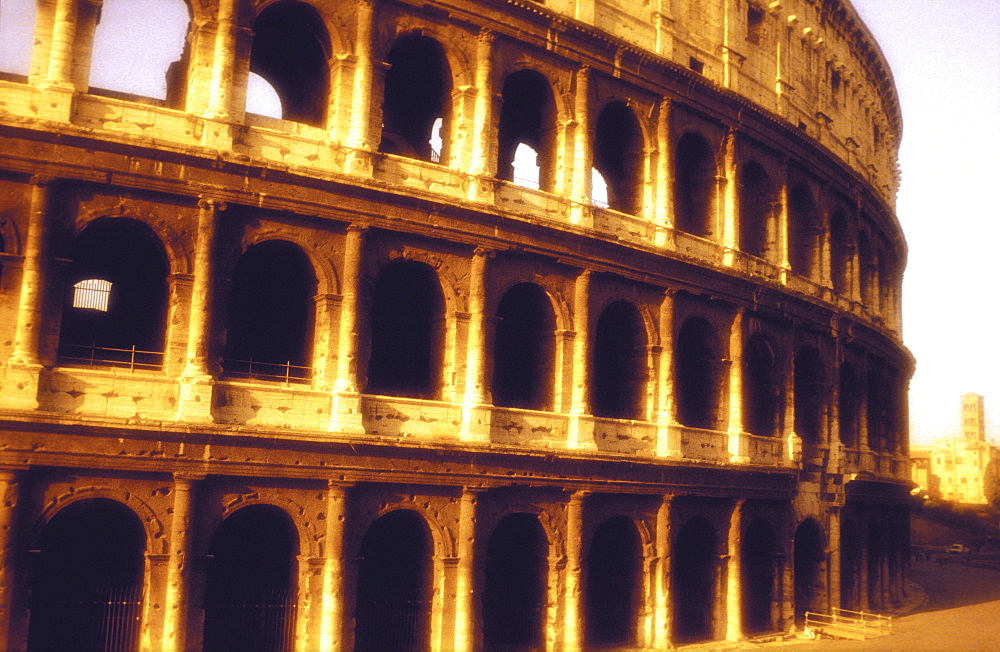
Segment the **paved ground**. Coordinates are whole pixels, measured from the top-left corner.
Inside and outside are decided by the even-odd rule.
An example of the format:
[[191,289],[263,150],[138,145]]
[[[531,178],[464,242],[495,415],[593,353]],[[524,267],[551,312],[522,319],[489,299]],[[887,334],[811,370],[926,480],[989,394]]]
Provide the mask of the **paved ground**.
[[913,562],[912,579],[926,592],[926,600],[909,614],[894,619],[892,635],[866,641],[821,640],[813,641],[790,641],[752,646],[756,648],[777,647],[792,647],[807,650],[822,650],[933,651],[1000,651],[1000,570],[992,568],[979,568],[952,561],[942,566],[936,561]]

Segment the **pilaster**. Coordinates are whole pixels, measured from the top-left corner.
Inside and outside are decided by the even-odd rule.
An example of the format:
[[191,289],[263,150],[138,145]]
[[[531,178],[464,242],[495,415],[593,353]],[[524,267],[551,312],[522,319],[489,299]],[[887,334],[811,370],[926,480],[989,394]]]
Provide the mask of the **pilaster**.
[[564,617],[563,648],[568,650],[583,649],[583,617],[581,605],[582,583],[582,553],[583,502],[589,491],[575,491],[571,495],[566,506],[566,530],[565,534],[566,566],[564,597]]
[[574,289],[574,323],[575,337],[573,341],[572,363],[571,401],[567,447],[571,449],[596,449],[593,437],[594,421],[588,414],[589,364],[589,305],[591,272],[583,269],[576,279]]
[[738,308],[731,327],[729,342],[729,385],[728,448],[731,463],[750,463],[743,426],[743,337],[745,314],[745,309]]
[[341,311],[337,347],[337,359],[336,374],[332,398],[330,431],[363,435],[363,430],[359,390],[357,383],[358,330],[357,322],[360,264],[365,227],[351,224],[347,229],[344,247]]
[[16,537],[14,531],[19,495],[20,469],[0,468],[0,648],[4,648],[13,643],[10,638],[13,598],[16,584],[14,554]]
[[656,414],[657,428],[657,436],[656,455],[662,457],[678,457],[682,455],[679,427],[675,419],[674,377],[673,366],[674,290],[668,290],[664,294],[659,313],[659,326],[661,350],[657,372],[658,387],[657,394],[658,410]]
[[191,554],[191,536],[192,495],[197,483],[203,476],[175,473],[172,490],[173,499],[170,531],[166,594],[164,600],[164,617],[162,643],[162,650],[187,650],[187,619]]
[[727,551],[726,606],[726,631],[725,638],[729,641],[736,641],[744,639],[742,617],[742,589],[741,546],[744,499],[739,499],[735,503],[731,513],[727,541]]
[[486,350],[485,317],[485,279],[487,262],[495,253],[491,251],[477,247],[471,260],[469,298],[469,318],[465,385],[463,399],[463,415],[461,438],[468,441],[489,441],[491,411],[489,406],[485,405],[486,397],[484,370],[484,362]]
[[325,517],[326,528],[323,543],[323,586],[321,604],[321,618],[319,638],[319,649],[326,651],[342,650],[344,644],[342,625],[344,616],[343,551],[347,490],[350,485],[333,481],[328,481],[326,494],[327,506]]

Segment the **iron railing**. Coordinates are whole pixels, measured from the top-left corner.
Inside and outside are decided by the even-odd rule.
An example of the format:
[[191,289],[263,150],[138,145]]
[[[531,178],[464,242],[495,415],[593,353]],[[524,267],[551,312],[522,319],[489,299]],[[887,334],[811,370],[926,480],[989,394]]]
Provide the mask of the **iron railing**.
[[137,349],[135,345],[128,349],[120,348],[100,347],[93,343],[89,345],[69,344],[63,344],[58,347],[58,358],[60,363],[75,366],[94,366],[127,368],[131,370],[162,370],[164,353],[153,351],[145,351]]
[[281,363],[258,361],[252,359],[246,360],[228,359],[223,360],[223,373],[227,378],[273,381],[288,383],[308,383],[311,378],[312,368],[308,366],[293,365],[288,361]]

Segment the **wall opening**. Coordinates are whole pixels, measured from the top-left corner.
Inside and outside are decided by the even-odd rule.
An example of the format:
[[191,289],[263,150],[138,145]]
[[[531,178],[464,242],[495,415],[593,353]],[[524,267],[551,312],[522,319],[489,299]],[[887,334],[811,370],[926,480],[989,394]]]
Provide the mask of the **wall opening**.
[[597,120],[594,150],[594,166],[606,182],[608,207],[621,213],[636,214],[640,213],[643,169],[643,135],[638,121],[632,109],[623,102],[612,102],[602,110]]
[[[169,266],[161,241],[145,223],[126,218],[97,218],[76,237],[72,246],[69,279],[62,315],[58,356],[61,364],[111,366],[158,369],[162,366],[167,307],[167,278]],[[108,294],[101,296],[103,288]]]
[[640,538],[634,522],[626,516],[615,516],[603,522],[594,533],[586,563],[585,614],[586,643],[589,649],[614,649],[635,647],[642,588],[642,551]]
[[28,650],[66,650],[73,649],[120,650],[136,649],[139,643],[146,535],[139,518],[122,503],[104,498],[88,498],[71,503],[56,513],[42,531],[32,585],[28,642]]
[[440,283],[434,270],[427,264],[415,261],[397,260],[385,266],[379,273],[376,280],[371,304],[370,349],[366,393],[424,399],[436,399],[440,395],[444,332],[444,299]]
[[814,280],[818,279],[822,232],[819,213],[812,194],[807,184],[803,182],[792,187],[788,195],[789,227],[789,260],[792,272],[800,276]]
[[840,440],[846,448],[857,449],[859,445],[859,427],[860,405],[862,394],[862,387],[860,378],[853,364],[845,362],[840,366],[839,379],[839,408],[838,413]]
[[534,70],[522,70],[509,75],[504,83],[498,133],[498,178],[519,183],[515,176],[515,154],[522,143],[536,153],[538,168],[538,188],[547,191],[552,191],[555,144],[555,116],[554,99],[550,85],[543,75]]
[[824,598],[825,584],[823,576],[825,561],[825,545],[822,530],[815,520],[808,518],[801,523],[796,530],[793,538],[794,556],[794,612],[797,626],[803,625],[806,611],[824,613]]
[[869,522],[866,540],[867,552],[867,568],[868,608],[874,610],[880,610],[888,606],[885,599],[885,584],[887,568],[886,557],[886,536],[882,525],[878,519],[872,518]]
[[872,356],[868,358],[866,385],[867,392],[866,401],[866,422],[869,448],[874,451],[883,451],[887,449],[888,433],[888,416],[887,393],[888,376],[886,366],[882,359]]
[[427,648],[432,588],[432,541],[426,524],[419,514],[411,510],[395,510],[381,517],[372,524],[362,540],[359,554],[355,622],[355,650],[422,650]]
[[715,597],[717,580],[718,546],[717,533],[709,521],[697,516],[688,520],[680,530],[674,543],[671,565],[671,595],[684,599],[673,599],[673,642],[687,644],[713,639]]
[[190,11],[184,0],[104,0],[98,13],[99,19],[94,35],[89,84],[91,94],[121,93],[169,101],[172,106],[179,107],[183,100],[188,54],[186,41],[190,20]]
[[712,430],[717,425],[719,396],[719,368],[721,361],[716,332],[706,320],[699,318],[690,318],[683,324],[677,337],[674,357],[678,422],[685,426]]
[[498,651],[540,649],[542,645],[548,569],[548,541],[537,517],[533,514],[515,513],[502,518],[489,538],[484,572],[485,584],[482,596],[483,641],[485,651]]
[[779,411],[781,388],[775,358],[771,347],[763,335],[756,334],[748,340],[743,357],[743,384],[744,426],[751,434],[763,437],[779,436]]
[[231,282],[223,370],[228,377],[304,383],[310,379],[315,297],[317,283],[311,262],[299,246],[286,241],[269,240],[249,247],[236,263]]
[[812,460],[818,455],[818,448],[823,445],[823,419],[825,415],[826,389],[824,379],[824,372],[819,352],[815,349],[807,347],[798,352],[794,361],[794,410],[795,432],[803,441],[803,461]]
[[831,240],[831,280],[833,288],[838,294],[849,296],[851,287],[850,276],[851,263],[853,256],[853,245],[847,220],[843,212],[837,210],[831,218],[830,236]]
[[646,349],[646,334],[642,319],[637,309],[628,301],[618,301],[609,305],[602,311],[598,320],[592,351],[591,408],[594,416],[621,419],[642,419],[644,415],[644,392],[647,380]]
[[713,232],[711,209],[715,191],[717,170],[711,146],[706,138],[696,132],[688,132],[681,137],[675,152],[675,193],[676,229],[701,237],[710,237]]
[[331,54],[330,40],[325,24],[315,9],[306,3],[295,0],[282,0],[265,8],[257,17],[253,24],[253,39],[250,57],[250,72],[255,73],[265,80],[274,88],[281,100],[283,119],[323,128],[326,122],[329,88],[329,61]]
[[741,581],[742,594],[741,599],[744,634],[754,635],[777,630],[774,616],[776,600],[776,589],[779,576],[777,564],[778,557],[774,529],[768,521],[762,518],[757,518],[747,528],[742,538],[740,555]]
[[840,593],[840,608],[856,611],[861,610],[863,606],[860,599],[861,576],[862,570],[862,552],[864,544],[864,535],[854,509],[845,509],[841,522]]
[[218,650],[289,650],[295,639],[296,557],[299,551],[298,535],[288,514],[278,507],[269,505],[253,505],[237,510],[223,521],[210,542],[206,583],[203,649],[207,651]]
[[[386,71],[382,112],[383,126],[379,151],[429,161],[434,161],[435,153],[431,144],[435,123],[440,119],[446,134],[449,118],[446,109],[452,86],[450,69],[442,46],[434,39],[418,34],[407,34],[396,40],[387,57],[386,63],[390,68]],[[439,161],[442,153],[439,149],[436,153]]]
[[548,296],[540,286],[530,283],[522,283],[512,287],[502,297],[497,310],[492,382],[493,404],[502,407],[541,410],[547,410],[552,408],[555,316]]
[[763,166],[754,161],[746,163],[740,168],[739,185],[740,249],[747,254],[763,259],[769,259],[776,246],[775,239],[777,230],[774,223],[775,194],[773,185]]

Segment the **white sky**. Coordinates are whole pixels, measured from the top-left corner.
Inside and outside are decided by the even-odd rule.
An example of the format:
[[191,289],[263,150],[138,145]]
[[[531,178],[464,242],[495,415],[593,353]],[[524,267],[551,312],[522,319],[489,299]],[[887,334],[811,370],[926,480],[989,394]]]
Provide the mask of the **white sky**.
[[[852,0],[890,62],[903,109],[904,135],[900,156],[902,183],[896,208],[909,244],[909,261],[904,283],[904,341],[917,358],[917,371],[910,386],[911,439],[919,443],[959,431],[959,401],[962,394],[973,391],[986,397],[989,438],[1000,441],[1000,202],[989,200],[990,189],[1000,187],[1000,0]],[[110,43],[97,34],[95,61],[116,61],[118,66],[93,68],[91,84],[159,98],[165,94],[162,78],[146,79],[137,70],[148,64],[159,70],[181,55],[169,21],[137,21],[144,28],[125,31],[133,36],[129,42]],[[0,68],[26,74],[31,40],[11,38],[11,34],[29,33],[34,0],[0,0]],[[105,0],[102,23],[107,28],[117,19],[170,7],[184,9],[178,0]],[[273,102],[248,109],[254,112],[275,116]],[[165,49],[155,44],[163,40],[176,44]]]

